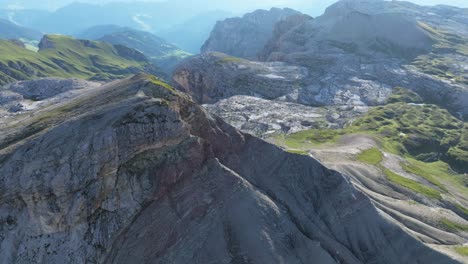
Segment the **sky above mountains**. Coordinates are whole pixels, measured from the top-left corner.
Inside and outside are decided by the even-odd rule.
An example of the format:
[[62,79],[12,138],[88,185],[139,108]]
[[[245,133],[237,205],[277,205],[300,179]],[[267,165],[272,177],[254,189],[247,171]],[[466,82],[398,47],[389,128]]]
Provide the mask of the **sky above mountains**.
[[[217,9],[228,10],[234,12],[238,12],[249,11],[258,8],[268,8],[273,6],[280,7],[289,7],[314,15],[318,15],[323,13],[324,9],[336,1],[337,0],[192,0],[204,6],[208,9]],[[66,5],[78,1],[74,0],[43,0],[39,1],[35,0],[0,0],[0,8],[15,9],[47,9],[52,10],[57,9]],[[111,2],[140,2],[144,1],[149,2],[164,2],[179,3],[183,9],[188,0],[80,0],[77,2],[82,2],[96,4],[105,4]],[[412,0],[411,2],[423,5],[432,5],[441,4],[452,5],[462,7],[468,7],[468,0]]]

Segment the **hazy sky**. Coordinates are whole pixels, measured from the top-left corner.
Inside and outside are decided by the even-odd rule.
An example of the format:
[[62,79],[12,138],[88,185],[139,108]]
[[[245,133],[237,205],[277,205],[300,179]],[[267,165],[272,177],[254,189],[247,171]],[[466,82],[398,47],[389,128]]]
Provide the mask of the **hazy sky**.
[[[251,10],[255,8],[262,8],[275,6],[280,7],[285,7],[285,6],[306,11],[310,11],[314,13],[319,13],[323,12],[324,8],[337,1],[335,0],[142,0],[146,1],[160,2],[165,1],[193,1],[202,3],[203,5],[214,6],[220,9],[224,9],[232,11],[240,11]],[[65,5],[77,1],[75,0],[0,0],[0,8],[30,8],[55,9]],[[468,7],[468,0],[412,0],[411,2],[424,5],[447,4],[462,7]],[[141,0],[80,0],[77,2],[82,2],[103,4],[114,1],[125,2],[130,2],[143,1]]]

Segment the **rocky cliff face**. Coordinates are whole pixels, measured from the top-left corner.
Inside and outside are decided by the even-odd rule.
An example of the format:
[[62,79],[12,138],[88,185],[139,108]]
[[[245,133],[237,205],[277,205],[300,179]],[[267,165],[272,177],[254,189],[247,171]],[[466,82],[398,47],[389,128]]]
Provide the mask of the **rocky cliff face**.
[[[448,109],[456,116],[463,119],[468,118],[468,81],[462,65],[466,65],[468,36],[466,32],[466,10],[448,7],[423,7],[404,2],[375,0],[351,1],[344,0],[337,3],[328,8],[325,14],[315,19],[299,14],[288,16],[273,25],[271,37],[267,42],[261,41],[256,42],[256,47],[264,47],[255,51],[260,61],[280,63],[283,68],[301,68],[304,76],[296,81],[285,84],[283,79],[278,81],[271,78],[267,85],[257,85],[256,80],[258,73],[248,64],[267,65],[262,62],[250,62],[233,58],[221,59],[230,63],[218,63],[218,59],[200,59],[219,55],[208,54],[187,61],[174,73],[174,79],[184,91],[190,92],[197,101],[201,95],[207,95],[211,99],[198,101],[205,103],[214,103],[219,99],[223,99],[233,95],[247,95],[302,104],[309,106],[340,106],[363,107],[384,104],[396,86],[409,88],[423,97],[425,102],[436,104]],[[232,35],[238,36],[243,23],[233,20],[231,27],[221,31],[215,28],[213,32],[219,35],[216,39],[227,39]],[[234,49],[226,48],[228,44],[221,44],[216,50],[221,50],[230,55],[238,54]],[[270,70],[263,76],[276,76],[275,71]],[[245,86],[241,80],[248,80]],[[222,108],[219,112],[228,111]]]
[[72,100],[36,110],[36,116],[17,116],[0,128],[0,263],[286,263],[306,263],[312,260],[321,263],[453,263],[451,259],[430,249],[406,233],[383,212],[375,208],[367,197],[353,187],[345,176],[327,169],[309,157],[285,152],[263,141],[238,131],[217,118],[211,116],[185,96],[151,77],[140,75],[88,91]]
[[210,36],[201,49],[202,52],[213,52],[213,51],[226,53],[238,57],[250,59],[256,59],[263,47],[273,35],[273,28],[276,23],[290,16],[301,14],[293,9],[283,9],[273,8],[270,10],[259,10],[245,15],[241,18],[231,18],[218,22],[212,31]]
[[177,88],[191,95],[196,102],[202,104],[216,102],[221,99],[230,97],[234,95],[249,95],[256,96],[268,99],[274,99],[285,95],[291,91],[291,87],[299,87],[308,77],[307,69],[303,67],[290,66],[280,62],[273,62],[269,63],[249,61],[230,56],[220,53],[208,53],[196,56],[180,64],[173,75],[173,80]]

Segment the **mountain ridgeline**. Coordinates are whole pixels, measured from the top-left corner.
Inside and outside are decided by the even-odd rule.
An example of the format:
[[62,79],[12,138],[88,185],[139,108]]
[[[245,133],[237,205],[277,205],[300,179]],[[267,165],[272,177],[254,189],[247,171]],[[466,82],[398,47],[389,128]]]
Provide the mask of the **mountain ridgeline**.
[[[257,11],[243,17],[218,22],[204,46],[205,53],[186,60],[179,65],[172,76],[176,88],[191,95],[195,101],[204,105],[208,111],[219,116],[236,128],[263,138],[292,153],[314,157],[327,167],[349,176],[354,186],[365,193],[382,213],[401,225],[411,234],[436,251],[440,251],[461,263],[467,263],[468,191],[467,185],[468,161],[468,87],[466,71],[468,54],[468,11],[464,9],[446,6],[424,7],[407,2],[370,0],[357,1],[343,0],[329,7],[323,15],[315,18],[299,13],[286,14],[266,28],[259,26],[264,21],[277,17],[277,10]],[[252,38],[251,32],[269,38]],[[254,14],[264,14],[252,21]]]
[[59,35],[45,35],[39,43],[39,50],[36,52],[26,49],[22,43],[8,40],[4,40],[0,41],[0,84],[3,84],[19,80],[26,80],[43,77],[72,77],[100,81],[107,81],[125,77],[140,72],[158,73],[160,71],[140,52],[122,45],[114,45],[101,42],[86,40],[80,40],[65,36]]
[[[357,264],[366,263],[439,264],[468,263],[468,9],[446,6],[421,6],[403,1],[365,0],[341,0],[327,8],[324,14],[316,18],[289,8],[257,10],[239,17],[226,18],[230,12],[212,11],[221,3],[208,0],[195,1],[175,0],[159,2],[111,2],[100,5],[74,3],[54,11],[14,10],[0,8],[0,15],[16,22],[0,22],[0,60],[0,263],[158,263],[221,263],[225,264],[284,263]],[[26,27],[75,36],[41,34]],[[201,54],[191,56],[186,50],[197,53],[203,39]]]
[[138,50],[147,56],[152,63],[164,70],[169,74],[170,74],[178,62],[191,55],[174,45],[169,43],[163,39],[149,32],[142,31],[129,28],[112,25],[106,25],[89,28],[77,36],[80,38],[85,39],[97,40],[117,45],[121,45]]
[[42,38],[43,34],[40,31],[20,26],[8,20],[2,19],[0,19],[0,39],[15,39],[34,40],[38,41]]
[[344,175],[328,169],[310,157],[286,152],[277,147],[235,129],[218,118],[210,115],[186,96],[151,76],[138,75],[131,78],[89,90],[80,96],[36,111],[36,115],[25,115],[16,127],[0,126],[0,194],[0,219],[5,224],[0,227],[1,246],[0,259],[12,263],[84,263],[88,262],[111,263],[149,262],[154,263],[209,263],[225,259],[231,262],[303,263],[314,259],[321,263],[429,263],[453,263],[450,258],[430,249],[379,212],[365,195],[354,187]]

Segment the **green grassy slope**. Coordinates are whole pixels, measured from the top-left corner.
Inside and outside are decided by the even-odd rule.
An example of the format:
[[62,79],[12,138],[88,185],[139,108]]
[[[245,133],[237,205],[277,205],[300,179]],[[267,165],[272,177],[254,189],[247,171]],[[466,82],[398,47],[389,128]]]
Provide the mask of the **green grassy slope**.
[[373,135],[381,141],[383,146],[387,151],[421,161],[428,162],[442,161],[448,163],[452,168],[462,172],[468,172],[468,124],[461,121],[452,116],[449,112],[434,105],[411,103],[412,99],[418,101],[418,96],[400,91],[390,98],[389,104],[372,108],[366,115],[358,119],[344,129],[336,130],[308,130],[276,138],[290,148],[296,149],[300,146],[310,146],[315,144],[330,143],[336,142],[341,135],[357,133]]
[[155,64],[160,67],[169,71],[181,60],[191,55],[191,54],[184,51],[178,47],[151,33],[128,28],[110,25],[105,26],[97,26],[89,29],[80,35],[84,38],[102,41],[114,44],[123,45],[140,51],[144,54]]
[[431,37],[435,43],[431,52],[429,53],[418,56],[411,64],[415,66],[423,72],[440,78],[453,81],[461,84],[468,85],[468,80],[466,74],[464,74],[465,70],[462,66],[464,57],[468,56],[468,40],[466,37],[432,27],[425,23],[419,22],[420,27],[424,29]]
[[144,55],[137,51],[120,45],[113,45],[101,42],[74,39],[70,37],[58,35],[46,35],[40,43],[40,48],[38,52],[31,51],[10,41],[4,40],[0,40],[0,84],[18,80],[25,80],[48,76],[59,77],[75,77],[85,79],[105,81],[124,77],[131,74],[144,71],[154,73],[156,70],[149,62]]

